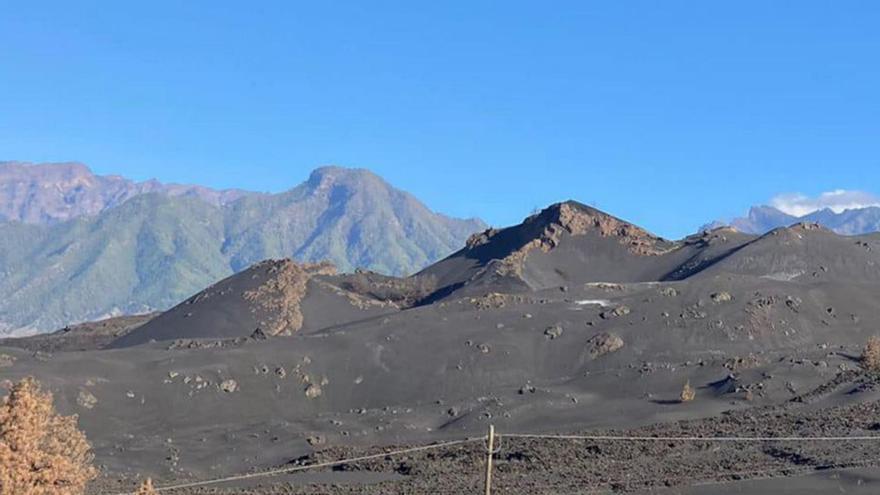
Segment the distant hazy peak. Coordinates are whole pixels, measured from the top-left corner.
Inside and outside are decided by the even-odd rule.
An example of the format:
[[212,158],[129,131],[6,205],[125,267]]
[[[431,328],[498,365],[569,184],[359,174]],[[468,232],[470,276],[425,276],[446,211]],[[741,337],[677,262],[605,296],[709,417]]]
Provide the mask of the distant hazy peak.
[[746,217],[735,218],[727,223],[719,221],[714,222],[709,225],[728,225],[744,233],[761,235],[781,227],[786,227],[801,223],[816,224],[840,234],[847,235],[856,235],[880,231],[880,207],[872,206],[861,208],[849,209],[837,212],[830,208],[823,208],[802,216],[796,216],[788,214],[772,206],[762,205],[751,207]]
[[17,161],[0,161],[0,175],[16,173],[28,173],[35,172],[47,174],[66,174],[93,175],[92,171],[84,164],[77,162],[36,163]]
[[348,168],[337,166],[322,166],[312,171],[304,185],[315,193],[326,192],[335,187],[342,187],[352,190],[377,190],[384,189],[390,191],[395,189],[381,177],[366,169],[356,168]]
[[85,164],[74,162],[50,163],[32,163],[16,161],[0,162],[0,221],[7,220],[36,224],[53,223],[83,216],[93,216],[118,205],[133,197],[147,193],[157,193],[175,196],[192,196],[214,205],[223,205],[250,193],[237,190],[218,190],[196,185],[166,184],[153,179],[142,182],[136,182],[117,175],[95,175]]
[[385,183],[383,179],[368,169],[360,168],[352,168],[333,165],[327,165],[316,168],[311,173],[307,182],[317,184],[334,182],[357,179],[368,179]]
[[[25,162],[11,161],[0,161],[0,187],[10,183],[24,183],[38,180],[47,184],[56,183],[71,186],[93,186],[98,179],[86,165],[74,162],[33,164]],[[105,180],[117,181],[123,178],[111,176]]]

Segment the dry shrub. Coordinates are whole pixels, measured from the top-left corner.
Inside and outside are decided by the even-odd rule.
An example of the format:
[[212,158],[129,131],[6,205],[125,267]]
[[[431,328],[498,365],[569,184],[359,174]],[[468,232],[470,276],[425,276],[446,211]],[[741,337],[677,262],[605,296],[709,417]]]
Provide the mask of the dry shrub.
[[681,392],[680,397],[680,401],[684,403],[685,402],[692,402],[695,398],[695,389],[691,385],[688,380],[684,386]]
[[91,448],[84,434],[77,429],[77,416],[60,416],[55,412],[51,393],[42,391],[38,383],[32,378],[27,378],[13,386],[0,405],[0,495],[81,495],[87,483],[96,477],[97,473],[92,464]]
[[157,493],[150,478],[148,478],[143,482],[135,493],[135,495],[157,495]]
[[366,270],[358,269],[355,273],[342,277],[338,283],[341,288],[347,291],[383,302],[390,302],[400,307],[407,308],[414,306],[437,290],[438,282],[437,277],[433,275],[413,275],[403,278],[388,276]]
[[880,337],[876,336],[871,336],[868,340],[863,350],[861,361],[862,361],[862,366],[867,370],[875,372],[880,372]]

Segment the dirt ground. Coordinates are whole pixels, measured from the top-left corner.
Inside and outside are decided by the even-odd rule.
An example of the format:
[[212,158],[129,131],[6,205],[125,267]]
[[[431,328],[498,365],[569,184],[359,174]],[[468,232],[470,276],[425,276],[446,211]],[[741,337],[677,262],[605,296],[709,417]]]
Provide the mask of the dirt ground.
[[[104,478],[92,488],[94,494],[124,493],[148,475],[161,486],[268,471],[483,436],[491,423],[500,433],[493,484],[497,494],[541,494],[611,492],[751,493],[820,487],[854,493],[877,490],[874,474],[880,464],[880,389],[874,376],[862,372],[860,358],[865,342],[880,331],[876,310],[880,293],[880,236],[849,238],[807,226],[795,226],[758,237],[724,230],[702,233],[670,244],[583,206],[553,207],[515,227],[487,233],[459,252],[421,272],[418,280],[359,275],[312,274],[296,283],[294,299],[263,301],[259,287],[276,287],[277,263],[261,264],[218,283],[149,321],[95,327],[100,345],[87,346],[90,331],[71,331],[17,345],[0,342],[0,386],[32,374],[54,393],[60,412],[75,415],[91,441]],[[177,493],[267,494],[272,493],[476,493],[483,482],[486,447],[477,441],[271,477],[236,478],[229,483],[181,489]],[[517,437],[513,434],[661,437],[871,437],[858,440],[763,441],[605,440]],[[298,309],[288,332],[273,332],[271,323],[290,318],[293,301]],[[686,383],[694,388],[694,401],[678,400]],[[583,210],[584,217],[572,223],[571,208]]]
[[[620,493],[761,493],[772,489],[774,493],[824,493],[834,487],[842,493],[875,493],[880,486],[880,377],[859,372],[843,372],[823,386],[778,405],[731,412],[710,418],[649,425],[638,429],[578,431],[567,435],[633,437],[637,439],[519,438],[498,431],[493,474],[493,491],[506,494]],[[328,468],[168,492],[178,494],[325,494],[474,493],[482,488],[486,455],[485,439],[475,439],[467,443],[337,465]],[[332,447],[291,461],[279,470],[413,447],[406,445],[393,445],[380,448],[352,448]],[[647,440],[643,437],[721,437],[725,440]],[[827,407],[821,404],[842,394],[851,397],[850,403]],[[125,487],[105,480],[98,494]],[[780,440],[732,440],[741,438],[788,437]],[[840,440],[833,437],[860,437],[853,440]]]

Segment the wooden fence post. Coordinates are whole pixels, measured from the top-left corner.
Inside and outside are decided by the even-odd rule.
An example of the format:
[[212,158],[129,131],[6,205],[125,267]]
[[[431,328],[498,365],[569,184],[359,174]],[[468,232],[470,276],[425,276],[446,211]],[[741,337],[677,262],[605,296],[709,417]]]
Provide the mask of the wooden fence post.
[[494,436],[495,438],[494,425],[489,424],[489,427],[487,439],[487,459],[486,464],[485,487],[485,495],[491,495],[492,471],[492,467],[494,451]]

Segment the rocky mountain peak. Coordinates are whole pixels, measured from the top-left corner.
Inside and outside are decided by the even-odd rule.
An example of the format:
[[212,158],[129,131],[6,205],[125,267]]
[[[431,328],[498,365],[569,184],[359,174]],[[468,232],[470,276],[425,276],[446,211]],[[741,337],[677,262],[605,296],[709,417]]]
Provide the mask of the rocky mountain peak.
[[162,183],[156,180],[137,182],[115,175],[102,176],[94,174],[90,168],[79,162],[45,163],[36,164],[16,161],[0,162],[0,221],[13,221],[32,224],[51,224],[85,216],[93,216],[115,207],[136,196],[149,193],[155,193],[173,196],[193,196],[216,206],[223,205],[252,193],[236,190],[216,190],[201,186]]
[[592,232],[602,237],[616,238],[634,254],[646,255],[660,253],[654,246],[664,240],[642,228],[597,209],[572,200],[554,204],[537,214],[525,220],[524,225],[530,225],[537,235],[534,240],[541,245],[543,250],[552,249],[559,242],[559,234],[564,231],[574,236],[585,235]]
[[350,168],[333,165],[319,167],[312,171],[307,182],[308,185],[316,189],[323,189],[339,185],[351,185],[374,183],[388,185],[383,179],[369,170],[360,168]]

